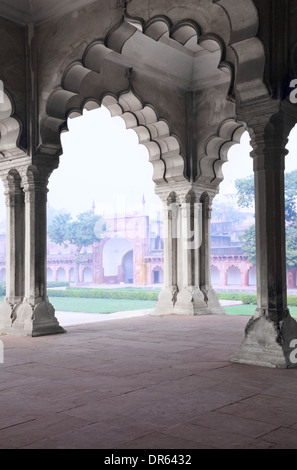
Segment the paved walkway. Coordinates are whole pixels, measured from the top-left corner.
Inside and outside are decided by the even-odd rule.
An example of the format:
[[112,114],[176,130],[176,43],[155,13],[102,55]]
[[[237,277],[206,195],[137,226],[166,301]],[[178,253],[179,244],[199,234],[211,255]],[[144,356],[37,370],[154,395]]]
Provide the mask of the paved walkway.
[[[102,321],[108,321],[117,319],[132,318],[148,315],[152,310],[150,309],[139,310],[125,311],[106,314],[98,313],[71,312],[67,311],[56,311],[55,314],[58,319],[61,326],[66,327],[74,325],[92,323]],[[220,304],[223,306],[233,306],[240,305],[243,303],[240,301],[224,300],[220,300]]]
[[67,334],[36,338],[1,336],[4,346],[4,363],[0,365],[0,449],[7,449],[174,449],[256,449],[297,448],[297,369],[279,370],[229,363],[229,357],[238,349],[248,317],[223,315],[193,317],[171,316],[158,317],[146,315],[128,318],[69,326]]

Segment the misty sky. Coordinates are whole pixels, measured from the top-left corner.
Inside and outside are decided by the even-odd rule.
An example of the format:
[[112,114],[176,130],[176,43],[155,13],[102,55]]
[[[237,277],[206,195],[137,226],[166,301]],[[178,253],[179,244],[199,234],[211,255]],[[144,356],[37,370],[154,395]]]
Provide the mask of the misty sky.
[[[147,211],[152,214],[160,207],[159,199],[154,193],[154,186],[152,182],[153,167],[148,161],[148,151],[143,145],[139,145],[136,133],[132,130],[127,130],[123,120],[119,117],[111,117],[109,111],[103,107],[90,112],[85,111],[83,116],[68,120],[69,132],[62,133],[63,154],[60,159],[60,166],[51,176],[49,184],[48,202],[50,206],[56,209],[65,209],[74,215],[91,209],[94,201],[97,214],[134,211],[141,207],[141,202],[144,194],[147,204]],[[242,178],[252,174],[252,160],[249,154],[251,148],[249,144],[249,137],[246,132],[242,137],[240,145],[234,145],[229,152],[229,161],[223,165],[224,180],[220,187],[220,195],[235,192],[234,182],[238,178]],[[297,168],[297,125],[291,133],[288,146],[289,154],[286,158],[286,171],[291,171]],[[0,221],[5,215],[3,189],[0,198]]]
[[[73,214],[89,210],[94,200],[96,208],[96,213],[133,211],[141,206],[141,201],[144,194],[147,204],[147,210],[154,212],[159,206],[159,198],[155,195],[152,181],[153,167],[148,161],[148,151],[143,145],[139,145],[136,133],[132,130],[127,130],[123,120],[119,117],[111,117],[109,111],[103,107],[90,112],[85,111],[83,116],[68,120],[69,132],[62,134],[63,153],[59,169],[54,172],[50,180],[48,199],[50,205],[56,208],[65,208]],[[248,133],[243,133],[240,145],[235,145],[230,149],[228,157],[229,161],[223,165],[224,180],[220,186],[220,195],[235,192],[235,180],[253,174],[252,159],[249,155],[251,150]],[[297,168],[297,157],[294,142],[297,142],[297,127],[292,131],[288,147],[290,153],[286,159],[286,170],[291,171]]]
[[[50,179],[48,199],[49,204],[55,208],[64,208],[74,214],[88,210],[92,207],[93,200],[96,207],[96,213],[132,211],[139,208],[144,194],[148,210],[153,212],[160,205],[159,198],[155,195],[152,180],[153,169],[148,160],[148,151],[143,145],[139,145],[136,133],[132,130],[127,130],[123,120],[119,117],[110,118],[110,114],[106,108],[102,107],[100,109],[90,112],[85,111],[83,116],[68,120],[69,132],[62,134],[63,153],[59,169],[54,172]],[[232,193],[235,189],[234,185],[235,179],[247,176],[252,173],[252,160],[249,156],[250,148],[248,135],[244,134],[240,145],[235,145],[229,152],[229,162],[225,164],[223,168],[225,179],[221,185],[220,193]]]

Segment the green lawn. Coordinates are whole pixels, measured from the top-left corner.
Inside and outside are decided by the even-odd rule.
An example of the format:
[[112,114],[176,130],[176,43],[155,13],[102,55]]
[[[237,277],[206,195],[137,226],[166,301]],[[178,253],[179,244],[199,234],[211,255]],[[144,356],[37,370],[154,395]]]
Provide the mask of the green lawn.
[[[235,306],[225,307],[225,312],[228,314],[243,315],[247,315],[251,316],[255,313],[256,305],[237,305]],[[297,307],[289,307],[290,312],[292,317],[297,318]]]
[[156,301],[139,300],[117,299],[97,299],[75,298],[49,297],[49,299],[56,311],[70,311],[74,312],[97,313],[111,313],[125,311],[148,309],[152,309],[156,305]]
[[[63,297],[49,297],[49,299],[56,311],[61,311],[93,313],[105,313],[105,314],[123,311],[153,309],[156,304],[156,301],[144,300],[114,299],[79,298]],[[225,307],[226,314],[233,315],[240,315],[253,316],[257,305],[249,305],[238,305]],[[297,318],[297,307],[288,307],[293,318]],[[0,299],[0,303],[5,299],[1,295]]]
[[[122,311],[126,311],[148,309],[152,309],[156,305],[156,301],[119,299],[97,299],[75,298],[49,297],[50,301],[57,311],[67,311],[91,313],[112,313]],[[233,306],[225,307],[226,314],[233,315],[242,315],[253,316],[257,305],[237,305]],[[290,312],[293,317],[297,318],[297,307],[290,307]]]

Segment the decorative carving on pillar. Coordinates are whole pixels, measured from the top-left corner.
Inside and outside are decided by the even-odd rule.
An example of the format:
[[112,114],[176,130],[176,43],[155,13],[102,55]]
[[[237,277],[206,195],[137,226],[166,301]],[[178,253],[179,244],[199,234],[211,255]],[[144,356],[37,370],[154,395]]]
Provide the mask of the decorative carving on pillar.
[[[215,292],[211,287],[209,278],[210,272],[210,228],[211,202],[217,191],[216,187],[209,185],[203,185],[199,182],[194,184],[189,183],[170,186],[157,187],[157,192],[162,198],[165,213],[164,222],[169,236],[164,237],[164,264],[165,284],[160,296],[154,313],[162,314],[171,313],[190,315],[217,313],[225,313],[220,305]],[[207,200],[204,196],[207,192],[208,195]]]

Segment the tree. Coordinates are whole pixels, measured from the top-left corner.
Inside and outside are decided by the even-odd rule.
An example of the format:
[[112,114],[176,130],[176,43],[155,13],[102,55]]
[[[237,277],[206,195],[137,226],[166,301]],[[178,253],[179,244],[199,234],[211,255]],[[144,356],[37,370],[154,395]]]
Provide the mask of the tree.
[[235,185],[237,190],[238,200],[237,202],[239,207],[245,208],[249,208],[253,207],[254,197],[254,177],[255,176],[251,175],[247,177],[242,179],[238,179],[235,181]]
[[[296,219],[297,215],[297,170],[285,174],[285,218],[287,223],[294,223]],[[254,198],[254,177],[255,176],[251,175],[247,177],[242,179],[237,179],[235,182],[236,187],[238,196],[238,205],[243,208],[249,208],[253,206]]]
[[287,225],[286,234],[286,257],[287,267],[290,268],[297,267],[297,229],[296,220],[295,222],[288,226]]
[[285,175],[285,213],[286,221],[291,224],[295,224],[297,216],[297,209],[296,205],[297,197],[297,169]]
[[76,246],[75,257],[75,282],[79,282],[79,266],[81,262],[81,251],[83,247],[87,247],[100,240],[102,234],[106,229],[102,216],[94,215],[92,211],[88,211],[78,215],[76,220],[72,220],[72,217],[70,213],[66,213],[58,214],[53,220],[48,229],[48,234],[51,241],[60,245],[64,245],[65,248],[70,244]]
[[236,205],[225,202],[217,201],[215,198],[214,201],[212,205],[212,219],[215,220],[221,220],[223,219],[227,221],[232,222],[235,224],[241,223],[245,218],[246,216],[236,208]]
[[[297,170],[285,174],[285,209],[286,231],[286,248],[287,266],[288,268],[297,267],[297,186]],[[252,207],[254,199],[254,177],[252,175],[247,178],[236,180],[235,184],[238,192],[238,205],[241,207]],[[247,229],[239,239],[244,243],[242,248],[245,255],[254,266],[256,261],[255,238],[255,227],[254,225]]]
[[250,263],[254,266],[256,265],[256,247],[255,230],[255,226],[254,224],[244,231],[243,235],[239,236],[239,240],[244,243],[243,244],[242,249],[244,254]]

